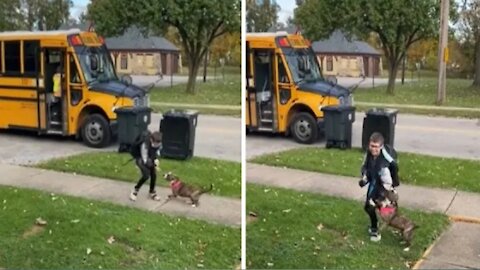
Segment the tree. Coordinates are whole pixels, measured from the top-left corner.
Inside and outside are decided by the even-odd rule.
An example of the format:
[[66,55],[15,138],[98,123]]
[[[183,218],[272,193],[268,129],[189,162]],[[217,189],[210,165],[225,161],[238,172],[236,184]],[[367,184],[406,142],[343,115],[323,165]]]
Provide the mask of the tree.
[[30,30],[38,29],[39,30],[54,30],[58,29],[61,25],[68,22],[70,13],[70,9],[74,3],[70,0],[21,0],[22,9],[24,14],[23,15],[27,29]]
[[89,17],[95,24],[95,29],[103,35],[108,36],[119,35],[132,25],[136,25],[142,28],[144,32],[155,31],[166,32],[169,26],[176,27],[183,48],[187,56],[189,72],[186,92],[195,93],[196,78],[200,65],[213,41],[227,32],[240,31],[240,23],[241,5],[240,0],[118,0],[96,0],[89,3],[88,10]]
[[469,44],[473,45],[474,51],[474,77],[473,86],[480,87],[480,0],[471,0],[469,1],[465,0],[462,11],[460,15],[461,19],[461,28],[463,31],[464,46]]
[[23,22],[23,17],[20,12],[21,8],[21,4],[20,0],[0,0],[0,31],[9,31],[18,29],[22,26]]
[[[387,93],[394,94],[395,79],[398,69],[410,46],[416,42],[437,35],[439,27],[439,6],[437,0],[311,0],[307,0],[295,10],[295,21],[300,25],[310,39],[319,39],[328,37],[334,30],[339,29],[349,33],[364,37],[372,32],[378,35],[387,61],[389,74]],[[452,4],[452,12],[456,6]]]
[[278,18],[278,14],[280,7],[276,3],[269,0],[264,0],[261,4],[257,4],[256,1],[247,1],[246,6],[246,14],[247,32],[266,32],[272,27],[277,25]]

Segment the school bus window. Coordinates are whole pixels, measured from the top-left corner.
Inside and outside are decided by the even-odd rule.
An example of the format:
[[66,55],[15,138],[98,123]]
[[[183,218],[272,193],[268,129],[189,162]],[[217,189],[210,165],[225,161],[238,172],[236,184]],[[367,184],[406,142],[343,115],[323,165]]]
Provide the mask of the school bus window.
[[3,70],[3,42],[0,42],[0,73],[1,73],[5,72]]
[[16,74],[20,73],[20,41],[5,41],[4,44],[5,66],[5,73],[16,73]]
[[289,83],[289,80],[287,74],[286,69],[283,62],[281,57],[279,56],[277,56],[278,62],[278,72],[279,76],[278,81],[281,83]]
[[69,66],[70,70],[69,69],[70,78],[70,82],[73,83],[81,83],[79,74],[78,69],[76,65],[75,61],[73,57],[74,56],[70,54],[70,62]]
[[301,49],[283,48],[284,54],[289,67],[291,72],[293,81],[298,84],[303,81],[318,81],[323,79],[322,75],[316,63],[315,57],[314,53],[310,50],[302,48]]
[[39,58],[38,60],[39,55],[38,52],[39,46],[39,42],[37,41],[24,41],[24,51],[23,49],[24,55],[23,59],[24,63],[24,73],[28,73],[35,74],[36,71],[37,73],[36,67],[36,63],[40,64],[39,63]]
[[[99,47],[86,47],[78,46],[74,49],[77,51],[78,58],[80,62],[80,65],[83,71],[84,78],[88,84],[96,82],[106,82],[117,79],[113,66],[112,59],[107,51],[105,46]],[[97,69],[92,69],[93,65],[92,60],[95,59],[96,63]]]

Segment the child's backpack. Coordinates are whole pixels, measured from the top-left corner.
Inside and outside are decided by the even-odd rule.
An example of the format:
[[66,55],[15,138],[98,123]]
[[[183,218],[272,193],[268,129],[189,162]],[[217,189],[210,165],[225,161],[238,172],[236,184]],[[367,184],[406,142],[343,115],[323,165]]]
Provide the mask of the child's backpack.
[[382,150],[382,153],[385,159],[388,163],[389,165],[388,167],[390,171],[392,179],[392,186],[395,187],[399,186],[400,184],[398,173],[399,167],[398,168],[397,154],[395,149],[389,145],[385,144]]
[[130,144],[130,151],[129,151],[131,155],[134,159],[137,159],[141,157],[141,147],[142,143],[146,141],[146,139],[150,136],[150,132],[148,130],[143,132],[137,137],[137,138],[131,146]]

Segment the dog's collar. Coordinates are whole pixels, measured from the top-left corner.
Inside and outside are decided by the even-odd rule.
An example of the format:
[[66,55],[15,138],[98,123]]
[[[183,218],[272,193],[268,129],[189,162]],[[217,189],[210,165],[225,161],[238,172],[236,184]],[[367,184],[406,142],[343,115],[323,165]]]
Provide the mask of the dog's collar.
[[396,209],[394,206],[387,206],[385,207],[381,207],[380,210],[380,214],[383,215],[389,215],[395,213]]
[[178,180],[172,180],[170,183],[171,188],[175,190],[177,190],[181,188],[182,184],[182,182],[181,181],[177,179]]

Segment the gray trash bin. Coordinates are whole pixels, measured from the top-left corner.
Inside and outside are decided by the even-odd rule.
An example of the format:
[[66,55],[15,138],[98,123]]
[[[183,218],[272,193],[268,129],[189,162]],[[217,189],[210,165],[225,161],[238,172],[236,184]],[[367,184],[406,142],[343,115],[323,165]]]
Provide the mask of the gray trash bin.
[[115,109],[115,113],[117,113],[118,133],[119,148],[119,152],[126,152],[130,150],[130,146],[133,145],[140,136],[143,133],[147,130],[149,125],[151,121],[151,113],[152,109],[148,107],[123,107]]
[[351,106],[339,105],[331,106],[322,107],[322,111],[324,112],[325,136],[326,142],[326,148],[337,148],[344,149],[351,148],[352,142],[352,124],[355,119],[355,107]]
[[187,159],[192,157],[194,152],[195,134],[197,123],[198,112],[190,110],[171,110],[163,113],[163,118],[160,123],[160,130],[162,134],[162,148],[160,153],[162,157],[177,159]]
[[367,149],[370,137],[372,133],[377,132],[381,133],[385,139],[384,143],[394,147],[395,127],[398,110],[394,109],[378,108],[374,108],[367,111],[365,117],[363,121],[362,140],[362,146],[363,150]]

